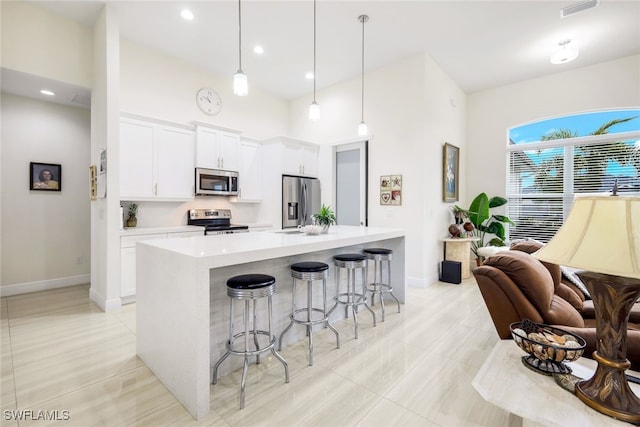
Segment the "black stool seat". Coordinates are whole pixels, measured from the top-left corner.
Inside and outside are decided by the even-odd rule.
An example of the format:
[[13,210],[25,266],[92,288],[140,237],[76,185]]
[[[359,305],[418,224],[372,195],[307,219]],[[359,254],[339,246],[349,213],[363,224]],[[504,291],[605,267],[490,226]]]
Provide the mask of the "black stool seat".
[[333,256],[334,260],[346,262],[360,261],[364,261],[366,258],[364,255],[360,254],[341,254]]
[[296,263],[291,265],[291,270],[298,272],[319,272],[324,271],[329,269],[329,266],[327,264],[320,262],[314,262],[310,261],[308,262],[302,262]]
[[230,278],[227,282],[227,287],[235,289],[257,289],[269,286],[275,284],[275,279],[273,276],[262,274],[248,274],[244,275],[241,275]]
[[380,255],[385,255],[392,254],[393,251],[389,249],[383,248],[367,248],[369,249],[364,249],[363,253],[364,252],[369,254]]

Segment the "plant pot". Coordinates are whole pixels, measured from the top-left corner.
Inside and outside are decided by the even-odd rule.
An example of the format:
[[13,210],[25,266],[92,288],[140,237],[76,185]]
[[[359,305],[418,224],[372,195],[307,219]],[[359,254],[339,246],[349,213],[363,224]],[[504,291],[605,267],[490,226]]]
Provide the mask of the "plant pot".
[[330,228],[330,224],[323,224],[322,227],[321,234],[328,234],[329,228]]
[[136,227],[137,225],[137,217],[133,216],[129,216],[127,220],[126,221],[126,226],[130,228]]

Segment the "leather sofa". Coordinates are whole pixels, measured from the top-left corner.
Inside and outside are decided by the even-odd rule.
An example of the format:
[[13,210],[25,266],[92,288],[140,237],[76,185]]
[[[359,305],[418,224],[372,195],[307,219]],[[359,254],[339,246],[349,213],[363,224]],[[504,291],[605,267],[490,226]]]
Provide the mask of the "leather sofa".
[[[508,250],[487,258],[482,266],[474,268],[473,273],[500,339],[511,339],[509,327],[511,323],[529,319],[535,322],[553,325],[583,337],[587,343],[585,356],[590,357],[596,347],[596,321],[592,318],[585,318],[575,307],[556,292],[560,282],[558,277],[554,278],[546,266],[526,252],[515,250]],[[640,371],[640,324],[630,322],[628,326],[627,345],[627,357],[632,364],[632,369]]]

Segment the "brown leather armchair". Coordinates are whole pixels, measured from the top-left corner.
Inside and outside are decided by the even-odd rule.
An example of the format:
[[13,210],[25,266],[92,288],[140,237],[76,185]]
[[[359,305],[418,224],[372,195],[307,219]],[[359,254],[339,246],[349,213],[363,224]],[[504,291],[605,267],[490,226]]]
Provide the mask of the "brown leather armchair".
[[[508,250],[488,258],[483,265],[475,268],[473,272],[498,334],[503,339],[511,338],[509,327],[511,323],[521,321],[527,318],[535,322],[553,325],[583,337],[588,344],[584,355],[590,357],[596,347],[595,319],[584,319],[576,308],[556,293],[554,279],[548,269],[539,261],[527,253],[515,250]],[[627,358],[631,361],[633,370],[640,370],[640,324],[628,323]]]
[[[554,292],[572,305],[580,314],[585,319],[595,319],[595,310],[592,299],[585,299],[584,293],[580,290],[570,281],[563,277],[560,266],[551,263],[541,262],[547,268],[551,275],[554,283]],[[512,245],[510,249],[532,254],[544,246],[544,244],[534,240],[526,240]],[[640,324],[640,302],[637,302],[631,309],[629,321],[636,324]]]

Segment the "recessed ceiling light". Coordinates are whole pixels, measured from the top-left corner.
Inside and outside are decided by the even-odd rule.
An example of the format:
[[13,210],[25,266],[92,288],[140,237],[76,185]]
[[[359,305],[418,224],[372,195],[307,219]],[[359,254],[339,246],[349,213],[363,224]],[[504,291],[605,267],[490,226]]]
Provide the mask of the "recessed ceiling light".
[[187,9],[183,9],[181,12],[181,17],[186,20],[192,20],[194,19],[194,15],[191,11]]
[[311,80],[314,78],[314,74],[312,72],[308,72],[305,74],[305,78]]
[[55,93],[49,90],[43,89],[44,90],[40,90],[40,93],[44,95],[50,96],[54,96],[55,94]]
[[264,48],[262,46],[258,45],[256,45],[253,50],[254,50],[254,54],[255,53],[258,55],[262,55],[264,52]]

